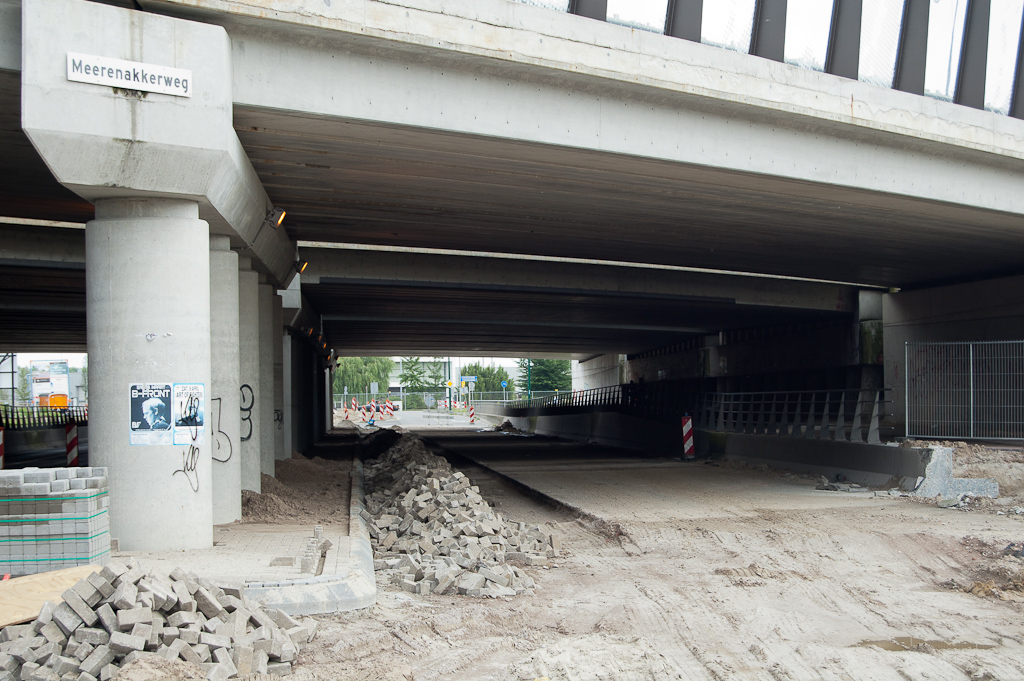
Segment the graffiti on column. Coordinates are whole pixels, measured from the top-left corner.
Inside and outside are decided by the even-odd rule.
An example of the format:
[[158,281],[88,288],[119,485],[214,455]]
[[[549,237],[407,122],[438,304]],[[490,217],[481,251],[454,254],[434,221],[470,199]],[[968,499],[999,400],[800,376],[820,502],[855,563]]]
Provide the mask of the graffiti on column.
[[225,463],[229,461],[233,453],[233,445],[228,435],[221,430],[222,398],[212,398],[211,403],[216,403],[216,416],[214,422],[216,430],[214,434],[214,452],[210,457],[216,462]]
[[249,384],[244,384],[240,387],[241,395],[241,402],[240,406],[242,426],[240,437],[240,441],[244,442],[251,439],[253,432],[253,427],[251,419],[251,413],[255,402],[253,390]]
[[190,445],[182,451],[183,461],[182,468],[174,471],[171,476],[179,473],[184,474],[194,493],[199,491],[198,464],[201,449],[195,445]]
[[277,428],[280,430],[283,426],[283,417],[284,415],[283,410],[279,410],[275,409],[274,412],[274,422],[277,423]]

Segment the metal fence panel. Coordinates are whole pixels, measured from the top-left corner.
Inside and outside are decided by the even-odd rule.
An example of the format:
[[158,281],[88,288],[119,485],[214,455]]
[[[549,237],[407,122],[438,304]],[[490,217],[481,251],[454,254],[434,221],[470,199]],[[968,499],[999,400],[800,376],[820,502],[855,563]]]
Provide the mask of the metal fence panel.
[[906,383],[906,433],[908,437],[935,438],[1024,440],[1024,341],[1002,341],[998,342],[931,343],[907,343],[905,351]]

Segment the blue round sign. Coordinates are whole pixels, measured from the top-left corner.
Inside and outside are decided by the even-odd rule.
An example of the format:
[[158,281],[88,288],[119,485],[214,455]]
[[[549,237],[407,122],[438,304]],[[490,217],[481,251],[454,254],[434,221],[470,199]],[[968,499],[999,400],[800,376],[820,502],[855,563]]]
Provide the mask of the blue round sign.
[[505,380],[501,381],[501,387],[503,388],[507,388],[507,381],[503,381]]

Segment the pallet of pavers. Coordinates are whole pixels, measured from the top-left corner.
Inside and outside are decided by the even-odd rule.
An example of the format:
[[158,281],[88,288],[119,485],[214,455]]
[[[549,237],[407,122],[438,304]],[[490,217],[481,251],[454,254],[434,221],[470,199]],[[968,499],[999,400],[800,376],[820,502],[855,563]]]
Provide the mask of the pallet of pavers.
[[13,576],[33,574],[88,564],[103,565],[109,561],[110,551],[107,469],[100,467],[76,467],[72,468],[31,468],[0,471],[0,573],[9,573]]

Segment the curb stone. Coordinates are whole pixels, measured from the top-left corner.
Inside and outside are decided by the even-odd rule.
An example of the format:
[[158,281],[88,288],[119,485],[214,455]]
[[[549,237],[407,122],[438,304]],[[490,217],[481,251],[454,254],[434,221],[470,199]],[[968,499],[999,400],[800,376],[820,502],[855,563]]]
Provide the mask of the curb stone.
[[246,584],[246,595],[270,608],[278,608],[290,615],[311,615],[354,610],[372,607],[376,602],[376,586],[373,563],[373,556],[369,533],[365,522],[360,514],[365,511],[362,462],[354,456],[351,477],[351,494],[349,526],[349,557],[347,569],[341,573],[276,582]]

